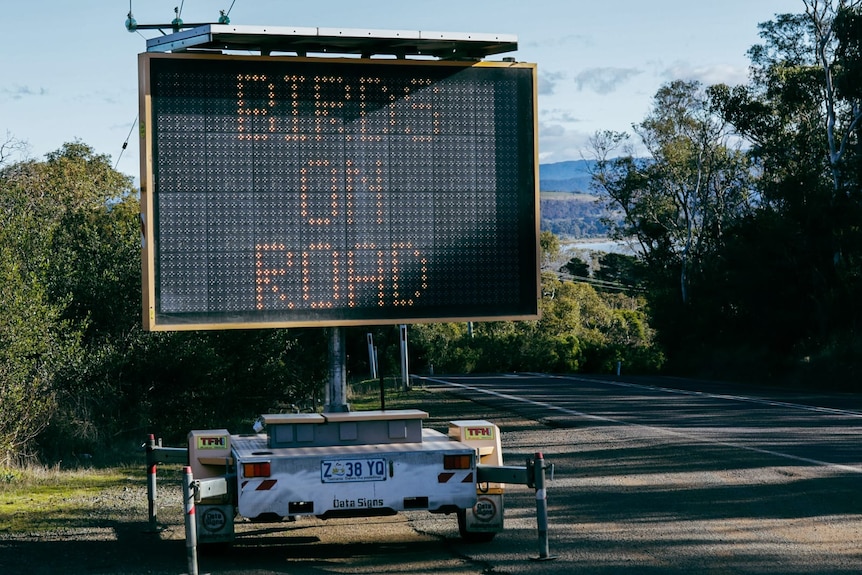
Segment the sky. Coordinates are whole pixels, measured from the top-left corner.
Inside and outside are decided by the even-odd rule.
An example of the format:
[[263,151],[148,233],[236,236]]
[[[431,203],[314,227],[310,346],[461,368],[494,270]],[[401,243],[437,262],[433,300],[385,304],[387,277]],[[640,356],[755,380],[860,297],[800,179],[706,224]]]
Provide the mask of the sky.
[[[174,8],[182,5],[181,18],[186,22],[217,22],[220,10],[228,11],[232,24],[513,34],[518,37],[518,51],[489,57],[492,61],[507,57],[538,64],[539,155],[541,164],[589,157],[589,137],[601,130],[627,131],[643,120],[651,108],[653,96],[663,84],[678,79],[735,85],[746,82],[748,64],[747,49],[759,42],[758,25],[781,13],[802,13],[803,0],[600,0],[437,0],[430,2],[399,0],[335,0],[311,2],[283,0],[131,0],[131,11],[139,24],[168,24],[175,17]],[[28,157],[41,159],[67,142],[80,141],[109,156],[118,170],[138,179],[139,164],[136,123],[138,104],[137,54],[146,50],[146,39],[160,34],[152,29],[130,33],[123,27],[130,7],[129,0],[79,0],[65,3],[45,0],[16,0],[6,3],[2,12],[5,30],[0,36],[0,143],[11,137],[27,144]],[[127,149],[122,147],[131,132]]]

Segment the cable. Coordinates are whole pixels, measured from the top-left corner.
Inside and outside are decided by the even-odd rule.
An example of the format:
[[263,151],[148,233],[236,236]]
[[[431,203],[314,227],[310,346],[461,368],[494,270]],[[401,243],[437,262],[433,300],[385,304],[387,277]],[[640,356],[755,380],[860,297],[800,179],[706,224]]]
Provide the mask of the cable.
[[123,154],[127,147],[133,130],[138,120],[138,116],[137,115],[131,126],[128,134],[122,146],[120,154],[118,156],[114,169],[116,170],[118,166],[119,162],[123,155]]

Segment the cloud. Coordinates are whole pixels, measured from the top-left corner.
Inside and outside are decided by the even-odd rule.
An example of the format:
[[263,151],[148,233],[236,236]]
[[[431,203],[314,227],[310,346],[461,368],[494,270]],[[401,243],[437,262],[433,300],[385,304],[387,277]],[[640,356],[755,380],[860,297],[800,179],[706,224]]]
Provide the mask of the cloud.
[[693,66],[688,62],[678,61],[660,73],[669,81],[678,80],[696,80],[707,86],[723,83],[733,86],[746,83],[748,78],[746,68],[724,64],[718,64],[699,66]]
[[558,84],[566,78],[566,74],[562,72],[548,72],[540,71],[538,78],[538,93],[541,95],[553,95]]
[[616,91],[619,86],[631,78],[640,74],[640,70],[633,68],[619,68],[608,67],[604,68],[593,68],[587,69],[579,73],[575,78],[575,82],[579,90],[589,89],[601,95],[606,95]]
[[115,91],[99,91],[89,92],[79,92],[73,95],[69,96],[69,100],[74,102],[83,106],[127,106],[128,102],[126,97]]
[[553,108],[549,109],[544,109],[540,110],[540,115],[545,122],[564,123],[573,123],[582,122],[581,118],[575,115],[571,109],[561,108]]
[[541,162],[572,160],[581,159],[588,148],[590,135],[583,131],[571,130],[558,123],[549,123],[544,121],[539,123],[539,157]]
[[0,93],[14,100],[19,100],[28,97],[36,97],[48,95],[47,89],[43,87],[34,88],[29,86],[23,86],[20,85],[16,86],[3,88]]

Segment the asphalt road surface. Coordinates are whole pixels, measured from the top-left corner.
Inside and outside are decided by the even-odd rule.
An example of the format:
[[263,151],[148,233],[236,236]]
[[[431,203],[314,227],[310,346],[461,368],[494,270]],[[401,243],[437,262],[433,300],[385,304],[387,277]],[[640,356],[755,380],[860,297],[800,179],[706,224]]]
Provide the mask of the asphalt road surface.
[[424,379],[426,386],[443,386],[491,408],[509,410],[545,426],[545,430],[502,428],[506,464],[514,464],[538,450],[555,466],[555,476],[549,487],[550,551],[559,558],[549,562],[529,561],[529,532],[536,529],[530,501],[514,489],[507,499],[507,530],[486,547],[464,547],[465,555],[488,566],[487,573],[710,574],[862,573],[862,449],[862,399],[852,394],[806,393],[672,379],[638,379],[522,374],[506,376],[446,377]]

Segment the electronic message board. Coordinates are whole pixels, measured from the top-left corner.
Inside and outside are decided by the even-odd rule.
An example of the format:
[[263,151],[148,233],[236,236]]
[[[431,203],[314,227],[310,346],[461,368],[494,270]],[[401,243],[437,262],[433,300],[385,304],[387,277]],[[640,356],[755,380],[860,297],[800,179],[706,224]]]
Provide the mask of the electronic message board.
[[332,326],[538,317],[538,211],[535,90],[535,65],[510,63],[279,57],[149,53],[140,55],[144,325],[151,330]]

